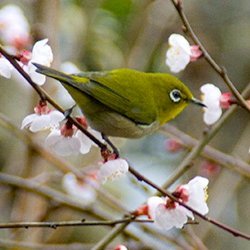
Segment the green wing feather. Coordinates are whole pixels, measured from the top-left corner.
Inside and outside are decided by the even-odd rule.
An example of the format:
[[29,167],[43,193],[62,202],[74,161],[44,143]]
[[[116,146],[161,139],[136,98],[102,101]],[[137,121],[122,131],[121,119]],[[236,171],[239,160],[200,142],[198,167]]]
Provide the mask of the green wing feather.
[[44,66],[43,65],[35,64],[38,72],[56,79],[67,85],[74,88],[75,90],[67,88],[70,93],[76,90],[84,93],[101,103],[112,111],[114,111],[124,116],[137,123],[148,125],[154,122],[157,116],[156,106],[154,102],[154,95],[149,92],[152,88],[148,87],[151,83],[150,78],[145,77],[145,73],[129,69],[122,69],[105,72],[85,72],[73,75],[69,75]]
[[101,73],[100,76],[98,73],[88,74],[89,82],[82,84],[81,83],[77,84],[79,90],[81,90],[111,109],[129,118],[137,123],[144,124],[150,124],[154,122],[157,115],[154,102],[153,95],[144,89],[150,90],[149,85],[152,83],[143,75],[146,74],[134,70],[126,69],[120,69],[108,72],[105,74]]

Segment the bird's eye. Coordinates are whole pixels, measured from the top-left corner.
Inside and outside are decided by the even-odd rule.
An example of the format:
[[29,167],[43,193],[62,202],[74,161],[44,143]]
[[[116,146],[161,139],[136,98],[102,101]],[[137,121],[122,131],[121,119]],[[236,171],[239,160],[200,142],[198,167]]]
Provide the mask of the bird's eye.
[[171,100],[175,103],[178,103],[181,99],[181,92],[177,89],[173,89],[170,93],[169,95]]

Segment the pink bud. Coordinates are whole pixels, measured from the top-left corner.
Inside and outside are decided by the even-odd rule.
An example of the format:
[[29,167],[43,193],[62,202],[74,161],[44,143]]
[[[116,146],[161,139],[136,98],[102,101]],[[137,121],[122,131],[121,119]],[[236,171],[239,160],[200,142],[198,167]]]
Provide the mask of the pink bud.
[[201,165],[201,173],[203,176],[207,176],[208,177],[213,176],[218,174],[220,170],[220,166],[216,163],[211,161],[206,161],[208,160],[204,161],[203,161]]
[[181,185],[182,186],[177,187],[176,191],[172,194],[177,198],[180,199],[184,202],[188,202],[189,198],[189,193],[187,189]]
[[23,50],[20,55],[20,61],[25,65],[27,65],[30,60],[31,60],[32,54],[31,52],[27,50]]
[[166,209],[170,209],[168,210],[172,209],[175,209],[176,207],[176,202],[170,199],[167,199],[167,201],[165,205]]
[[38,105],[34,108],[34,112],[39,115],[44,115],[50,113],[51,111],[47,105],[46,101],[40,101]]
[[73,126],[71,122],[67,122],[61,127],[60,132],[61,130],[61,135],[63,135],[65,137],[72,137],[74,133],[74,131]]
[[168,152],[174,153],[178,152],[183,149],[183,146],[181,142],[175,139],[171,138],[169,140],[168,138],[165,142],[165,147]]
[[138,216],[146,215],[147,216],[150,218],[150,215],[148,213],[148,205],[146,204],[142,204],[144,205],[139,206],[132,214],[137,217]]
[[221,108],[226,109],[228,109],[232,103],[232,93],[228,92],[223,93],[220,97],[220,100],[219,98]]
[[193,62],[200,58],[202,55],[203,54],[198,45],[192,45],[191,47],[190,45],[191,51],[190,61]]
[[17,37],[15,37],[11,42],[12,45],[18,50],[20,50],[26,47],[30,44],[31,40],[30,37],[26,36],[21,37],[19,36]]
[[88,126],[86,118],[83,116],[80,117],[79,115],[77,118],[76,116],[76,120],[85,128],[89,127]]
[[126,246],[120,244],[118,245],[113,249],[116,250],[128,250]]

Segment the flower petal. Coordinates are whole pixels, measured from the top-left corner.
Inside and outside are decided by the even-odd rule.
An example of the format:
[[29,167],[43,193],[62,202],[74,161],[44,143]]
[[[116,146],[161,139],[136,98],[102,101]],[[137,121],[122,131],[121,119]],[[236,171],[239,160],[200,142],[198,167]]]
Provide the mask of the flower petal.
[[12,74],[13,67],[8,60],[3,57],[0,57],[0,75],[1,75],[6,78],[10,78],[11,76],[11,72]]
[[31,114],[27,116],[23,119],[21,127],[21,129],[25,129],[23,128],[30,126],[30,124],[40,115],[35,114]]
[[38,132],[39,131],[44,130],[50,127],[50,119],[49,115],[38,115],[33,121],[30,125],[30,131],[34,132]]
[[221,92],[219,88],[214,85],[210,83],[203,85],[200,89],[203,94],[202,99],[203,99],[203,103],[207,106],[204,109],[204,116],[203,118],[205,123],[209,125],[211,125],[217,121],[220,117],[222,113],[222,110],[220,106],[220,102]]
[[75,135],[79,140],[81,144],[80,153],[85,154],[89,152],[93,143],[88,137],[79,130],[75,133],[77,134]]
[[204,215],[208,213],[209,210],[206,201],[207,196],[206,191],[209,182],[208,179],[198,176],[194,178],[186,185],[182,185],[187,188],[189,193],[189,199],[187,203],[187,205],[188,205],[197,211]]
[[164,204],[165,202],[166,201],[162,198],[157,196],[154,196],[150,197],[147,201],[148,209],[148,213],[149,217],[153,219],[154,221],[155,217],[155,211],[158,205],[160,204]]
[[94,202],[96,199],[96,192],[94,188],[87,184],[83,182],[80,182],[73,173],[66,173],[68,174],[64,175],[62,182],[63,187],[68,194],[72,197],[83,203],[87,206]]
[[182,228],[185,223],[187,222],[187,218],[186,209],[181,206],[177,203],[176,204],[176,208],[167,209],[165,204],[161,204],[157,206],[155,213],[155,224],[163,229],[168,230],[174,227],[178,228]]
[[189,43],[184,36],[183,36],[179,34],[174,34],[170,35],[170,36],[168,41],[170,46],[173,47],[177,47],[182,49],[187,54],[190,56],[191,56],[191,47]]
[[36,71],[36,67],[30,62],[29,61],[28,68],[28,73],[32,80],[33,81],[38,85],[40,86],[44,84],[46,80],[46,77],[45,76],[41,74],[36,72],[35,69]]
[[101,179],[103,183],[107,181],[107,180],[111,180],[112,181],[118,178],[119,178],[127,173],[129,168],[127,161],[123,160],[125,159],[118,158],[120,159],[110,160],[108,161],[101,166],[99,174],[99,178]]
[[37,63],[47,66],[51,66],[50,65],[53,60],[53,54],[50,46],[47,44],[48,40],[49,39],[44,39],[35,43],[32,50],[32,57],[29,63],[28,64],[28,73],[33,81],[37,84],[39,85],[43,85],[46,79],[47,78],[43,75],[36,72],[36,68],[33,64],[34,62]]
[[78,138],[74,137],[66,137],[62,136],[60,130],[54,129],[48,136],[45,141],[46,146],[50,148],[59,155],[66,156],[79,153],[79,152],[81,145],[81,144]]
[[48,115],[50,118],[50,122],[49,126],[52,127],[57,127],[61,121],[63,121],[65,118],[64,114],[56,110],[51,111]]

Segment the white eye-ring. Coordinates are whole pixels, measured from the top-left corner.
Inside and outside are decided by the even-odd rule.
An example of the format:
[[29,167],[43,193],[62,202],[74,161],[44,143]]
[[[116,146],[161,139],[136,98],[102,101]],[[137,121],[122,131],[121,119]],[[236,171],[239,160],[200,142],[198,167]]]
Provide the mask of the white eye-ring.
[[180,102],[181,98],[181,92],[177,89],[173,89],[170,93],[169,95],[171,100],[175,103],[176,103]]

